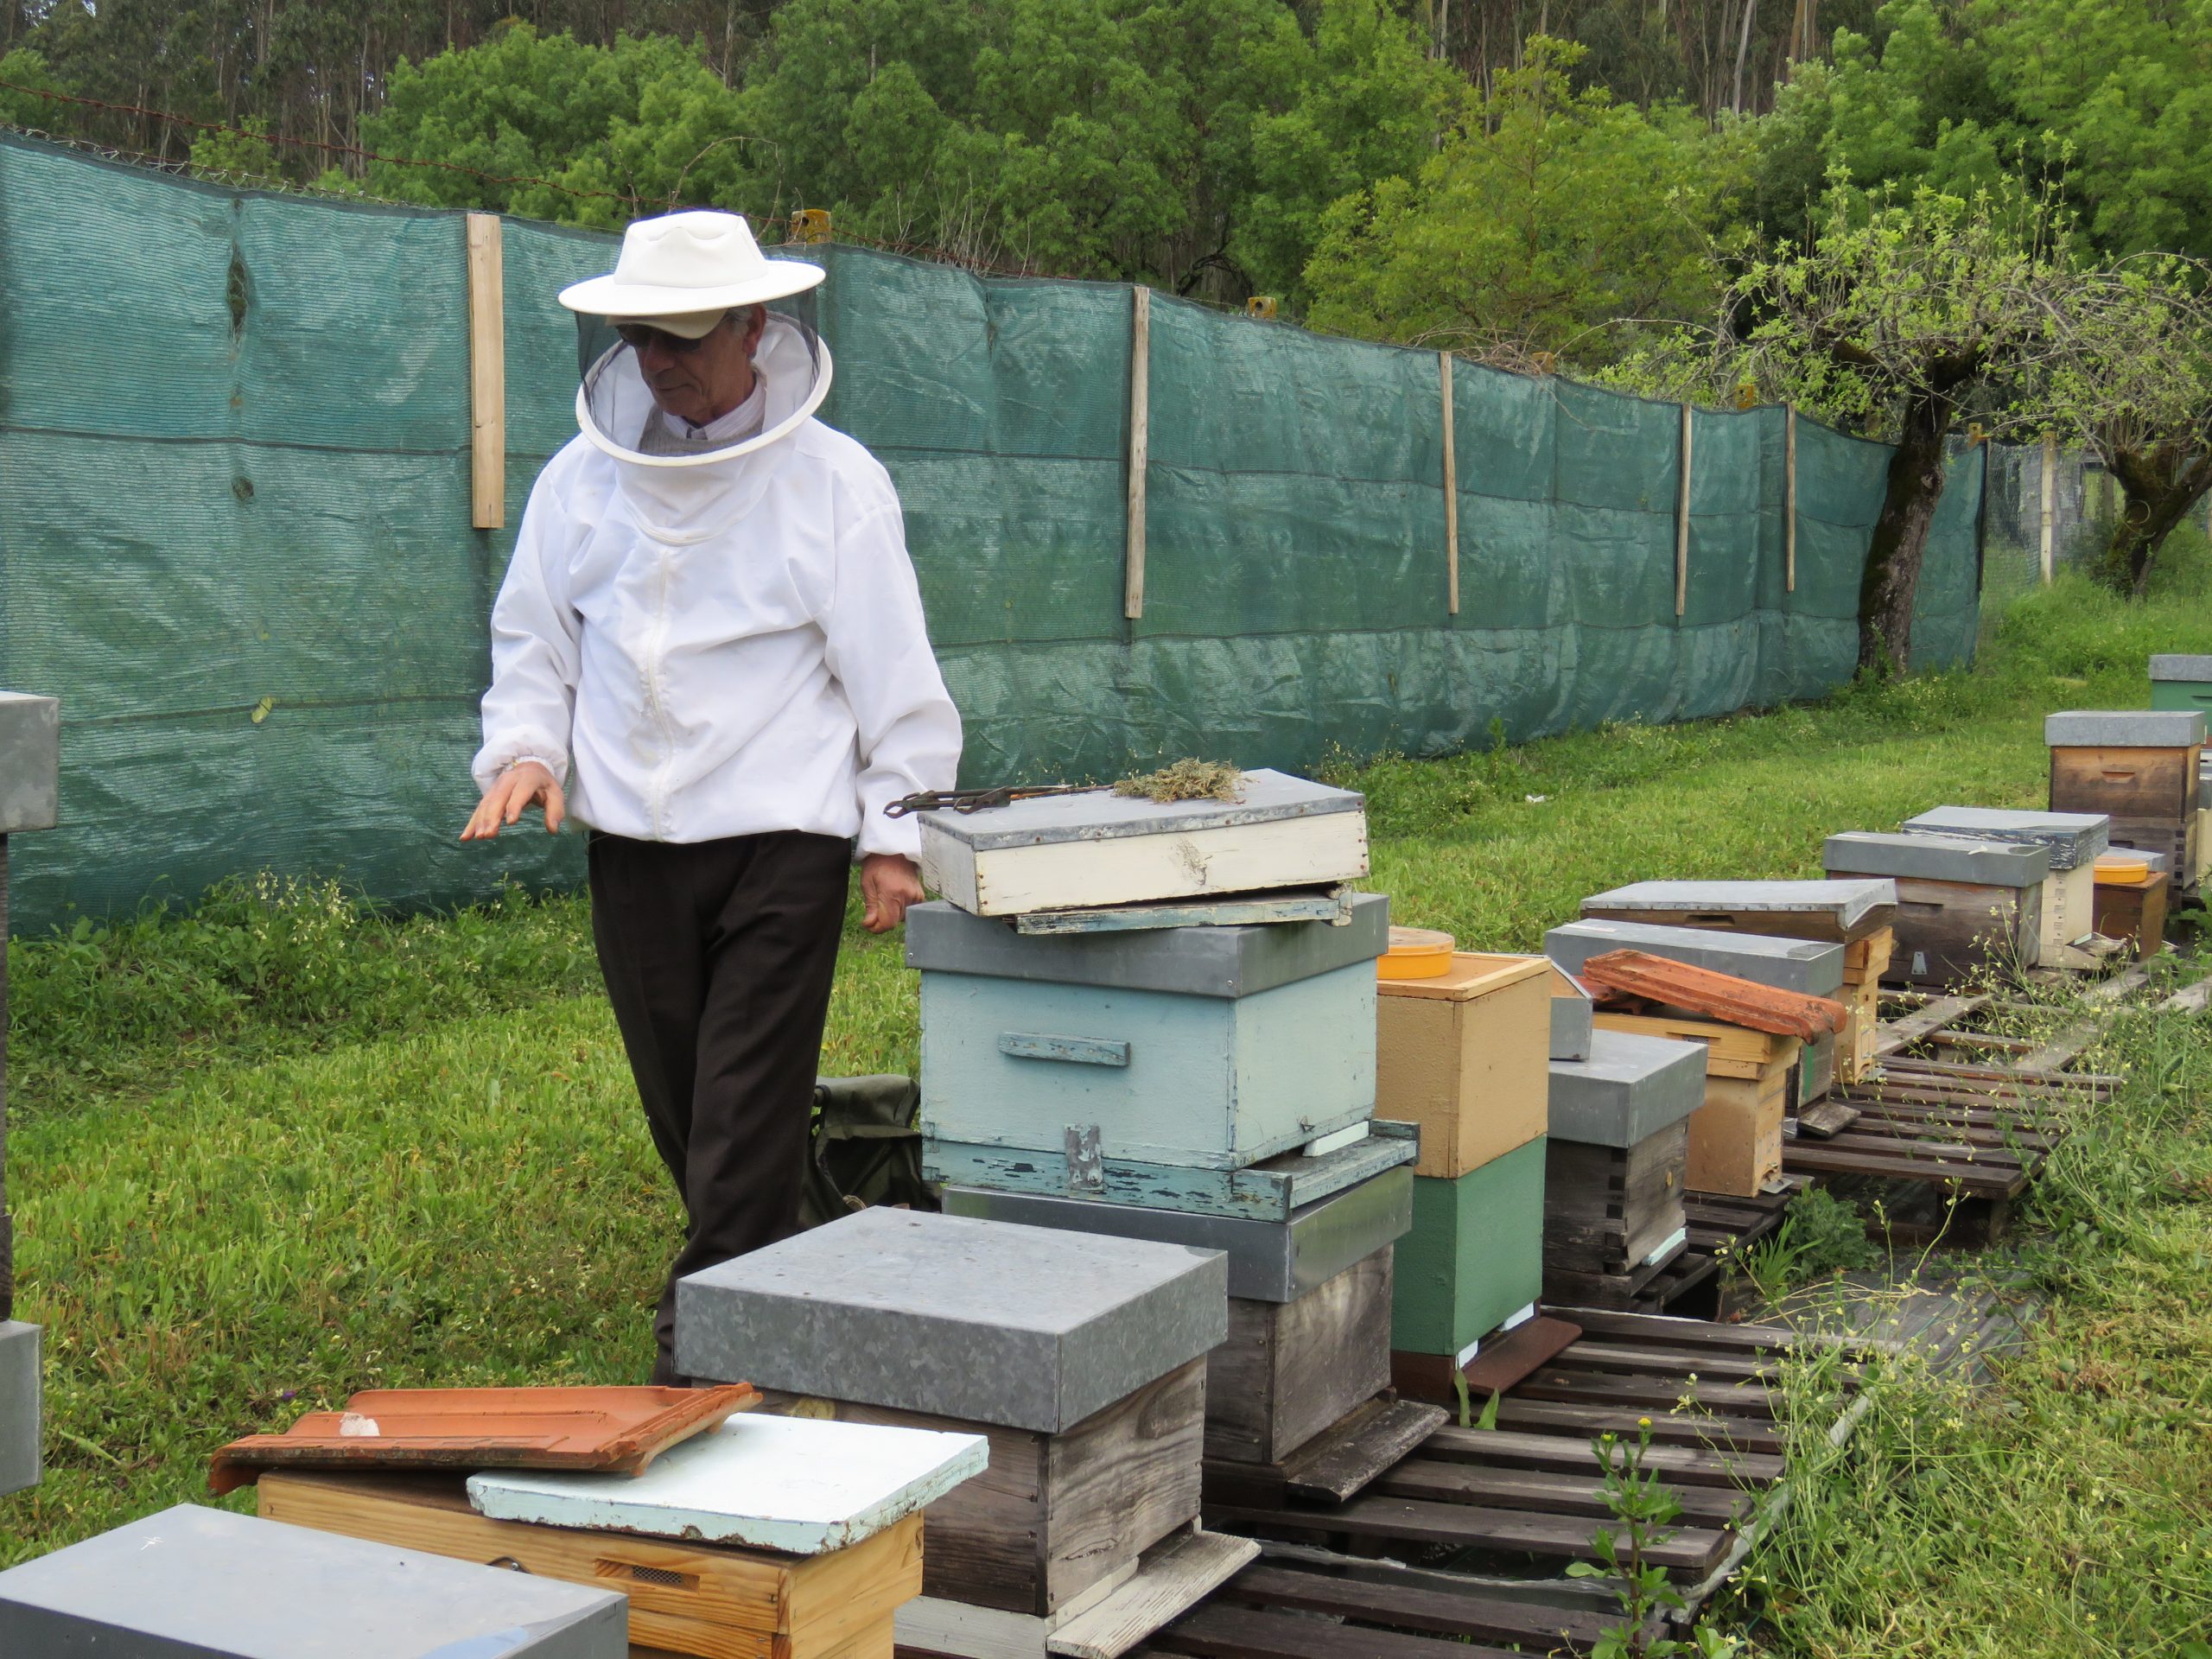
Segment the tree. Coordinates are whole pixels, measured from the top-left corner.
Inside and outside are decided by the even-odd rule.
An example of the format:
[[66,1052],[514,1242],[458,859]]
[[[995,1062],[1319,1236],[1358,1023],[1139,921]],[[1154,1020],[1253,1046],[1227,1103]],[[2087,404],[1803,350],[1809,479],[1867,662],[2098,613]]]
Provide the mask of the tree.
[[1883,501],[1872,528],[1860,592],[1859,666],[1882,674],[1909,664],[1914,601],[1929,528],[1947,479],[1946,447],[1968,407],[2001,385],[2031,385],[2067,354],[2086,279],[2063,250],[2066,221],[2044,198],[1979,191],[1966,199],[1922,188],[1907,198],[1883,194],[1869,206],[1840,181],[1807,243],[1751,260],[1731,289],[1732,309],[1718,332],[1717,382],[1730,388],[1745,383],[1893,442]]
[[2122,489],[2124,505],[2107,548],[2104,572],[2114,586],[2141,597],[2164,540],[2212,487],[2212,301],[2208,301],[2208,272],[2202,264],[2169,255],[2132,260],[2088,276],[2067,321],[2053,360],[2018,392],[2008,413],[2014,429],[2057,429],[2095,454]]
[[1284,108],[1255,116],[1249,124],[1255,186],[1243,214],[1235,245],[1260,283],[1300,306],[1308,298],[1305,274],[1331,204],[1381,178],[1412,175],[1433,151],[1468,90],[1458,74],[1429,57],[1427,41],[1381,0],[1323,0],[1310,42],[1294,30],[1274,32],[1247,55],[1262,82],[1295,89]]
[[1535,37],[1524,68],[1503,73],[1474,118],[1412,177],[1389,178],[1333,207],[1307,272],[1315,326],[1351,334],[1437,346],[1510,366],[1541,366],[1558,355],[1590,365],[1626,350],[1639,320],[1667,321],[1711,314],[1725,279],[1713,259],[1713,238],[1742,167],[1740,145],[1679,107],[1645,113],[1595,88],[1574,92],[1569,78],[1582,50],[1571,43]]

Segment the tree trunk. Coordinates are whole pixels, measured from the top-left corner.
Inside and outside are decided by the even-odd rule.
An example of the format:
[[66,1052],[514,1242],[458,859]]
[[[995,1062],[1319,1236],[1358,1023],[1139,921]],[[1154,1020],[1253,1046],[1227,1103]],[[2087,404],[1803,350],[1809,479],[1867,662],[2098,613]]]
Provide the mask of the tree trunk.
[[1930,391],[1916,397],[1906,410],[1899,439],[1889,466],[1884,501],[1872,532],[1860,593],[1858,666],[1880,674],[1903,673],[1909,668],[1914,604],[1929,532],[1946,482],[1945,443],[1955,416],[1955,404],[1948,395]]
[[2161,446],[2150,450],[2115,449],[2107,455],[2108,470],[2124,493],[2125,505],[2111,542],[2114,569],[2125,569],[2133,596],[2142,598],[2158,549],[2170,533],[2212,486],[2212,450]]

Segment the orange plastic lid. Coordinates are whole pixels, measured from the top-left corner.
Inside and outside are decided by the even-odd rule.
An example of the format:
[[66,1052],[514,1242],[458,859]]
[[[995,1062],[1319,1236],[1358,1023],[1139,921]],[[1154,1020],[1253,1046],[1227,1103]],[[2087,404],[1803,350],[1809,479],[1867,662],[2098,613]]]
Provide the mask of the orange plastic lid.
[[2108,854],[2097,857],[2094,867],[2094,882],[2103,885],[2147,885],[2152,872],[2147,860],[2120,855]]
[[1377,961],[1378,977],[1387,980],[1416,980],[1440,977],[1451,970],[1455,941],[1451,934],[1439,931],[1393,926],[1389,931],[1388,952]]

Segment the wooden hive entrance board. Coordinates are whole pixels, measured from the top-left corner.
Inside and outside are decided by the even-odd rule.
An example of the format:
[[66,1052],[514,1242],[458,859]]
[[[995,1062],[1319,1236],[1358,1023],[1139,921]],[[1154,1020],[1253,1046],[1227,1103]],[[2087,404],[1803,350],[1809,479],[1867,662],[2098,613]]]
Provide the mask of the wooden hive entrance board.
[[923,1589],[923,1522],[912,1516],[849,1549],[810,1558],[489,1519],[471,1509],[460,1476],[271,1471],[258,1483],[258,1513],[270,1520],[621,1592],[629,1598],[632,1642],[701,1659],[861,1659],[888,1645],[893,1610]]
[[1228,1339],[1207,1357],[1205,1455],[1209,1459],[1256,1465],[1277,1465],[1389,1384],[1393,1248],[1387,1245],[1289,1303],[1230,1299]]
[[1206,1360],[1201,1357],[1058,1434],[986,1426],[844,1402],[812,1402],[804,1408],[844,1421],[987,1434],[990,1442],[989,1467],[931,1504],[926,1512],[926,1594],[931,1598],[1036,1617],[1049,1617],[1103,1582],[1134,1573],[1143,1551],[1197,1519],[1205,1430]]

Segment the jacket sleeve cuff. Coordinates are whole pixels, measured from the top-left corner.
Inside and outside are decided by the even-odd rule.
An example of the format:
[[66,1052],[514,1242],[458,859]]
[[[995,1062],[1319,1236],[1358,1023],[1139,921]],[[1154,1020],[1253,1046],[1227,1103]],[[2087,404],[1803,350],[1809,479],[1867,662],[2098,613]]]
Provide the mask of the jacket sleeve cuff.
[[567,756],[553,746],[531,747],[488,746],[478,753],[472,766],[472,774],[481,793],[486,793],[505,772],[528,760],[545,766],[563,791],[569,786],[569,768]]

